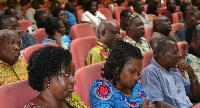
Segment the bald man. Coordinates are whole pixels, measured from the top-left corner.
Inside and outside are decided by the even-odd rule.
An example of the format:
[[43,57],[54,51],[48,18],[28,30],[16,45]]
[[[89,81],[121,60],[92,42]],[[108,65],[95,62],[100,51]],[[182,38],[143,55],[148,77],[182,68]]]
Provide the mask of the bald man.
[[99,40],[98,40],[96,45],[91,49],[90,50],[87,54],[86,57],[86,61],[87,65],[98,63],[104,61],[105,61],[108,56],[108,54],[109,48],[112,43],[115,39],[119,39],[121,37],[120,32],[120,28],[119,26],[115,21],[111,20],[105,20],[101,22],[98,28]]
[[27,66],[23,59],[20,56],[19,58],[21,48],[20,45],[21,45],[21,41],[19,35],[14,30],[6,29],[2,29],[4,30],[0,30],[0,76],[0,86],[9,83],[13,82],[18,81],[24,80],[28,78],[27,72],[26,67],[27,69]]
[[176,1],[174,0],[167,0],[166,4],[167,8],[168,9],[163,10],[161,14],[162,15],[166,16],[169,20],[171,23],[172,21],[172,14],[176,12]]
[[178,42],[180,41],[177,35],[172,32],[171,29],[172,31],[171,23],[166,16],[159,16],[161,17],[156,17],[153,22],[154,33],[152,35],[150,39],[150,44],[153,49],[153,47],[156,41],[160,38],[166,38],[168,37],[173,39],[177,42]]

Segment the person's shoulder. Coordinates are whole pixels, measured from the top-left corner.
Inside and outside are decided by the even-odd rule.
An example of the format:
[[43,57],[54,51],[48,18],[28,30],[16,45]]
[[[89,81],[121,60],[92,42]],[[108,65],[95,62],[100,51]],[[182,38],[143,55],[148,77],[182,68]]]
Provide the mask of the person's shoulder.
[[96,79],[98,80],[94,81],[92,86],[91,93],[94,94],[97,99],[102,100],[109,100],[113,95],[113,86],[112,85],[108,80],[104,79]]

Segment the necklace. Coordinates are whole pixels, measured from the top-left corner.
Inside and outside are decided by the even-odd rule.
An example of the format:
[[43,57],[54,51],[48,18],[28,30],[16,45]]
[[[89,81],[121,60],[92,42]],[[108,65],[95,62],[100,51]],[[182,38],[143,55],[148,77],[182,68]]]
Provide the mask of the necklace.
[[[65,99],[65,101],[71,105],[72,107],[77,108],[90,108],[85,104],[83,104],[85,103],[80,100],[79,101],[74,98],[75,96],[72,96],[71,94],[71,96]],[[77,96],[79,95],[75,95]]]

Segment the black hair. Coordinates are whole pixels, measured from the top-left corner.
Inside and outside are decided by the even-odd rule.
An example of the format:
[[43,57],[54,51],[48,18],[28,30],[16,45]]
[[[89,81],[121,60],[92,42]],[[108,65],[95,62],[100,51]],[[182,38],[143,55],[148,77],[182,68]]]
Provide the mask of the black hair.
[[34,13],[34,18],[35,20],[40,19],[41,16],[45,14],[46,14],[46,12],[42,10],[38,11],[36,11],[35,15]]
[[[98,2],[94,0],[90,0],[87,2],[86,3],[85,8],[84,6],[85,11],[88,11],[90,8],[93,2]],[[97,8],[98,10],[98,5]]]
[[153,14],[157,16],[158,16],[157,9],[157,8],[159,4],[159,2],[153,1],[154,2],[150,2],[150,5],[149,3],[147,14]]
[[[130,16],[126,17],[123,23],[123,26],[126,28],[130,26],[130,23],[133,19],[138,18],[140,18],[135,14],[134,13]],[[131,16],[134,15],[134,17]],[[132,17],[132,18],[131,19],[131,17]]]
[[4,25],[7,21],[7,19],[14,18],[12,15],[5,15],[1,17],[0,18],[0,29],[1,31],[4,27]]
[[180,7],[181,12],[184,12],[186,7],[190,5],[187,4],[182,4]]
[[13,8],[8,8],[4,11],[4,15],[12,15],[10,13],[12,9]]
[[47,18],[45,21],[45,29],[46,33],[50,36],[54,36],[55,32],[54,29],[58,30],[60,26],[59,23],[60,20],[58,18],[54,17],[49,17],[51,18]]
[[169,42],[171,42],[176,43],[174,39],[170,38],[159,38],[156,42],[152,48],[153,50],[154,56],[157,57],[157,56],[161,51],[164,55],[165,52],[169,50],[169,47],[166,47]]
[[57,1],[53,1],[51,5],[55,4],[59,4],[60,6],[60,2],[56,0]]
[[192,38],[197,36],[197,31],[196,26],[200,24],[200,23],[196,23],[192,25],[187,28],[185,32],[185,39],[188,44],[189,45],[190,45]]
[[137,0],[133,1],[132,5],[133,3],[133,8],[136,8],[141,1],[140,0]]
[[59,13],[63,10],[64,12],[65,10],[61,8],[57,8],[53,10],[53,17],[58,17]]
[[60,47],[50,46],[46,46],[32,53],[28,61],[29,64],[27,68],[28,72],[28,77],[29,75],[28,81],[30,86],[35,90],[39,91],[39,92],[44,90],[43,85],[44,87],[44,82],[45,80],[47,84],[49,82],[52,76],[58,75],[61,70],[62,67],[67,67],[66,72],[67,70],[70,74],[70,70],[72,58],[71,53],[70,54],[69,50],[66,50]]
[[128,13],[129,13],[133,14],[131,13],[133,12],[128,9],[123,9],[125,10],[122,10],[120,14],[120,18],[124,17],[128,17]]
[[[17,0],[12,0],[15,1],[17,4]],[[7,0],[7,4],[9,1],[11,0]]]
[[105,72],[102,75],[102,77],[106,78],[108,80],[113,80],[113,84],[116,85],[116,81],[119,81],[120,79],[120,74],[122,71],[122,69],[127,61],[129,61],[132,57],[136,59],[143,59],[143,55],[142,57],[140,49],[134,46],[127,42],[125,42],[122,40],[116,40],[114,43],[116,44],[112,46],[110,50],[112,50],[109,52],[108,59],[107,57],[106,61],[104,65],[104,68],[102,70]]

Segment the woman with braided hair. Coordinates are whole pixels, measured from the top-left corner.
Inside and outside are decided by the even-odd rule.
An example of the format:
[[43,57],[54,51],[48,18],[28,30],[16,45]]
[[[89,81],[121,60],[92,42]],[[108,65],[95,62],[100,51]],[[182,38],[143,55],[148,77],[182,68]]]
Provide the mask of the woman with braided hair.
[[112,47],[107,59],[105,63],[103,68],[104,74],[102,74],[103,79],[99,79],[94,82],[91,89],[90,94],[90,99],[92,106],[92,107],[99,108],[125,108],[129,107],[129,108],[133,107],[148,108],[152,108],[154,107],[149,100],[145,92],[142,88],[140,82],[138,81],[140,70],[141,72],[142,65],[142,61],[143,57],[141,54],[141,50],[136,47],[128,43],[121,40],[116,40],[114,46]]
[[87,107],[81,100],[73,91],[74,91],[74,85],[75,81],[73,77],[74,73],[74,67],[75,67],[72,61],[71,53],[67,50],[64,49],[60,47],[48,46],[45,47],[40,49],[36,51],[30,56],[28,68],[27,68],[29,76],[28,81],[29,81],[29,85],[35,90],[39,91],[41,93],[40,94],[29,102],[24,108],[73,108],[71,107],[80,108],[87,108]]

